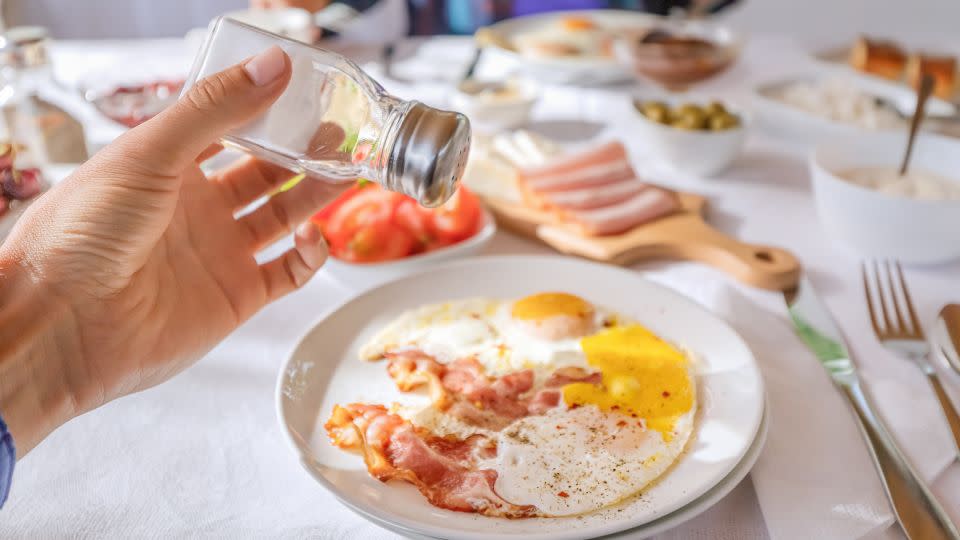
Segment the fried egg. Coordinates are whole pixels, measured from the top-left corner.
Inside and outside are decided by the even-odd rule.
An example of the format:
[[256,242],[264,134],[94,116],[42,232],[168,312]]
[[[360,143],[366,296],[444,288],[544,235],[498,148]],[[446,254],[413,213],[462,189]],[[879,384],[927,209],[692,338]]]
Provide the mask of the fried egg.
[[513,39],[513,46],[523,55],[535,58],[549,58],[579,56],[606,56],[610,55],[611,39],[610,31],[602,27],[589,18],[578,16],[568,16],[555,19],[540,26],[518,34]]
[[601,375],[590,382],[569,382],[559,387],[559,402],[543,414],[524,415],[498,431],[475,426],[432,405],[405,408],[397,414],[437,435],[464,439],[477,434],[496,440],[497,455],[483,459],[477,466],[497,472],[495,491],[514,505],[534,505],[544,516],[568,516],[593,511],[635,495],[666,472],[681,455],[693,433],[697,405],[694,366],[688,355],[636,322],[570,293],[546,292],[514,300],[476,298],[429,305],[402,314],[361,348],[361,357],[375,361],[390,352],[416,348],[445,364],[464,357],[475,357],[490,378],[525,369],[534,370],[535,382],[527,397],[545,388],[545,381],[559,368],[573,365]]
[[468,356],[474,356],[490,375],[499,375],[522,369],[533,369],[538,372],[566,365],[586,365],[578,340],[611,320],[612,314],[598,310],[575,296],[562,293],[543,293],[515,301],[475,298],[430,305],[404,313],[373,337],[360,351],[361,359],[374,360],[382,358],[386,352],[408,349],[418,349],[445,363]]

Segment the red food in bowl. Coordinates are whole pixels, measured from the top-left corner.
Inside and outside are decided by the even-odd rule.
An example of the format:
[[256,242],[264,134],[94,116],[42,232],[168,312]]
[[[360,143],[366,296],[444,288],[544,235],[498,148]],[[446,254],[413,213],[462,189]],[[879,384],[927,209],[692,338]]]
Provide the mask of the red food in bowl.
[[92,98],[92,102],[102,114],[119,123],[132,128],[148,120],[175,102],[183,85],[183,81],[159,81],[141,85],[116,87],[111,92]]
[[480,230],[482,223],[482,214],[478,197],[462,186],[448,202],[438,208],[430,209],[422,207],[413,199],[384,189],[374,184],[367,183],[352,187],[313,217],[313,221],[318,224],[329,246],[331,255],[345,261],[359,263],[373,263],[399,259],[445,247],[470,238]]

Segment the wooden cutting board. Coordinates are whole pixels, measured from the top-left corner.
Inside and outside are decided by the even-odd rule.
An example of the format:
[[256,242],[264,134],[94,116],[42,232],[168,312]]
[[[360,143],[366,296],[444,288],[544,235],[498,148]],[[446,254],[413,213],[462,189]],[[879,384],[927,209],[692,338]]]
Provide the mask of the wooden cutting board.
[[585,237],[556,223],[552,215],[502,199],[484,197],[485,202],[501,226],[516,233],[540,241],[562,253],[619,265],[626,265],[649,260],[685,260],[702,262],[718,268],[749,285],[772,290],[785,290],[796,286],[800,273],[800,262],[789,252],[780,248],[743,243],[713,228],[704,219],[706,200],[703,196],[677,192],[683,210],[618,235],[598,237]]

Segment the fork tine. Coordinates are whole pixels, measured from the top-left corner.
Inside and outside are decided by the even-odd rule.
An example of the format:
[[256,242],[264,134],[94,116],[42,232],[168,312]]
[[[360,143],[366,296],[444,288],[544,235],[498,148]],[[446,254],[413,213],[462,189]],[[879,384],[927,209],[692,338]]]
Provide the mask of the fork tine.
[[924,338],[924,334],[920,323],[914,308],[910,294],[899,261],[895,261],[895,266],[903,294],[903,296],[910,319],[914,335]]
[[880,326],[877,319],[876,312],[873,301],[873,295],[871,294],[867,272],[866,262],[861,262],[861,271],[864,291],[871,323],[876,336],[879,337],[882,333]]
[[874,276],[874,280],[876,285],[877,295],[877,300],[880,305],[885,327],[886,333],[894,333],[895,331],[894,327],[888,313],[888,304],[885,298],[882,278],[878,263],[875,259],[873,262]]
[[[896,317],[899,325],[896,332],[902,337],[910,333],[909,327],[906,322],[903,316],[903,310],[901,307],[901,302],[897,293],[899,288],[894,280],[894,276],[893,267],[888,259],[884,263],[891,301],[892,310]],[[906,289],[901,289],[903,296],[907,295]]]

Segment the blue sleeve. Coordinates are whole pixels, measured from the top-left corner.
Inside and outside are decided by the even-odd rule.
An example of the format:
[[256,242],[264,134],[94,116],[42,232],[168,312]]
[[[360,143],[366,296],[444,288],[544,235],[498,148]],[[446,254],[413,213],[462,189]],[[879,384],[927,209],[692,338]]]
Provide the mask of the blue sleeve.
[[0,508],[2,508],[8,496],[12,480],[13,470],[16,459],[16,454],[12,436],[9,432],[5,423],[0,416]]

